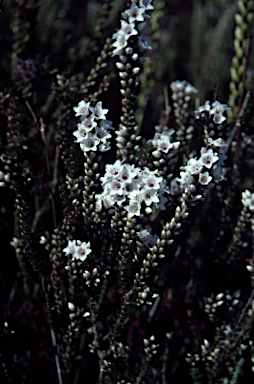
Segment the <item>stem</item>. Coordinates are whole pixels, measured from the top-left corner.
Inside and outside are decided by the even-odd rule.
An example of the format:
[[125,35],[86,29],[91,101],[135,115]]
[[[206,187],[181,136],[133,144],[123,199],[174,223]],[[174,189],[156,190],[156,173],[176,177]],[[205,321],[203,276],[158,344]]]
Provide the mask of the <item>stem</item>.
[[63,384],[61,372],[60,361],[59,362],[58,348],[55,333],[52,327],[52,321],[50,313],[50,308],[48,294],[45,287],[45,280],[43,276],[42,277],[41,282],[45,297],[46,303],[46,315],[50,329],[51,338],[52,342],[53,349],[55,350],[55,361],[58,379],[58,383],[61,384]]
[[45,126],[42,120],[43,119],[40,119],[41,127],[39,124],[35,114],[32,109],[28,101],[26,101],[26,104],[38,128],[45,146],[45,150],[46,162],[48,177],[49,180],[50,194],[52,206],[53,220],[54,224],[54,228],[56,228],[57,224],[56,219],[56,214],[54,198],[53,187],[50,176],[50,166],[48,150],[47,139],[45,133]]

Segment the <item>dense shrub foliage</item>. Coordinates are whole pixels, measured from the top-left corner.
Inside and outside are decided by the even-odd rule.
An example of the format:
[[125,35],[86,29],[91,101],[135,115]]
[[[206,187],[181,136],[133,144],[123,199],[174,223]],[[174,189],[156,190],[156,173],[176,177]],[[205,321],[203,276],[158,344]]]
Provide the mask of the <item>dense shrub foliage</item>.
[[254,379],[253,317],[254,313],[254,160],[252,24],[254,1],[205,0],[179,1],[167,0],[59,1],[7,0],[1,3],[0,149],[1,269],[1,383],[146,384],[187,383],[204,384],[251,383]]

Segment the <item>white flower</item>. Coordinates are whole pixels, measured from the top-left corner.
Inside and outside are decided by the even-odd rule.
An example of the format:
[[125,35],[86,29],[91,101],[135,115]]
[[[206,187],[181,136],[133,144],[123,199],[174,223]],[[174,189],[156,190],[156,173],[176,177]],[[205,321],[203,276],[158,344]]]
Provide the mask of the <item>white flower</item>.
[[101,120],[99,124],[100,127],[106,129],[106,130],[110,129],[115,130],[115,129],[112,125],[112,121],[105,119],[103,120]]
[[206,172],[204,173],[200,173],[199,176],[199,183],[203,185],[208,185],[212,179],[212,177],[208,174],[210,173]]
[[189,172],[191,175],[200,174],[202,170],[203,166],[201,159],[191,158],[190,160],[189,158],[187,165],[182,167],[179,168],[184,170]]
[[73,108],[76,113],[75,115],[78,116],[85,116],[85,117],[89,115],[89,109],[90,103],[88,102],[86,102],[83,100],[79,102],[78,106]]
[[135,202],[131,201],[129,205],[123,208],[128,212],[128,218],[130,218],[134,216],[139,216],[140,214],[141,204],[139,202]]
[[138,190],[138,182],[137,180],[133,180],[129,183],[125,183],[124,187],[125,193],[129,194],[134,191],[137,190]]
[[90,242],[86,243],[87,242],[83,242],[79,245],[76,245],[75,249],[73,255],[72,253],[73,258],[80,259],[78,260],[84,261],[87,257],[92,251],[90,248]]
[[128,14],[128,19],[129,23],[131,23],[135,21],[144,21],[144,17],[143,15],[145,11],[145,9],[143,6],[139,7],[133,2],[130,8],[124,12],[127,16]]
[[[116,162],[115,163],[111,165],[112,164],[107,164],[106,167],[106,173],[105,177],[118,177],[119,175],[122,171],[124,167],[124,166],[120,160],[116,160]],[[105,178],[101,177],[101,180]]]
[[232,109],[226,105],[228,104],[222,104],[218,101],[216,99],[216,101],[212,103],[212,108],[210,105],[210,101],[206,101],[204,105],[199,107],[200,108],[196,111],[195,112],[196,118],[199,119],[203,112],[208,113],[209,117],[213,117],[213,119],[214,123],[219,124],[223,123],[226,119],[226,117],[222,114],[228,109]]
[[198,89],[197,89],[189,83],[187,81],[184,89],[185,96],[186,95],[190,95],[194,93],[197,93],[198,91]]
[[81,124],[78,124],[78,130],[74,131],[73,134],[77,139],[75,142],[79,143],[83,141],[83,140],[87,138],[88,134],[88,133],[85,128],[83,128]]
[[219,157],[216,153],[214,156],[213,150],[211,148],[207,150],[207,149],[203,147],[201,150],[201,157],[200,159],[202,164],[208,168],[210,169],[214,163],[218,161],[219,159]]
[[159,155],[158,151],[161,151],[165,153],[168,153],[169,149],[176,149],[180,146],[180,142],[175,142],[171,143],[171,137],[175,131],[174,129],[170,129],[169,131],[165,131],[161,133],[156,132],[154,138],[148,141],[147,143],[150,144],[152,143],[153,147],[157,150],[153,152],[153,156],[155,157],[159,157]]
[[98,139],[100,139],[101,142],[105,144],[107,140],[108,139],[112,137],[113,136],[104,129],[104,128],[97,126],[95,129],[96,135]]
[[114,56],[118,54],[121,54],[123,47],[124,49],[127,45],[127,42],[126,35],[122,33],[118,33],[116,39],[116,41],[111,45],[116,48],[112,51],[112,56]]
[[165,138],[164,140],[158,140],[157,149],[157,150],[161,151],[165,153],[168,153],[169,149],[171,149],[173,146],[174,145],[170,143],[168,139]]
[[[188,82],[186,80],[180,81],[181,80],[177,80],[172,82],[171,81],[170,87],[172,91],[174,96],[173,99],[173,100],[177,100],[181,96],[181,98],[184,96],[188,96],[194,93],[198,92],[198,90]],[[180,93],[178,92],[182,92],[182,95],[174,95],[175,94]]]
[[158,193],[157,195],[157,190],[153,189],[145,189],[142,193],[142,197],[146,205],[149,206],[153,203],[157,203],[159,202]]
[[99,150],[100,152],[104,152],[110,150],[111,148],[110,143],[106,142],[107,143],[103,143],[99,144]]
[[146,10],[153,10],[154,8],[152,4],[151,5],[152,0],[139,0],[139,6],[144,8]]
[[214,113],[213,119],[214,123],[218,124],[222,124],[226,119],[226,117],[221,114],[223,113]]
[[117,180],[112,180],[112,181],[108,186],[110,193],[113,194],[123,195],[123,193],[124,183]]
[[134,201],[139,202],[141,203],[143,199],[142,196],[142,194],[140,190],[136,189],[137,190],[134,190],[128,194],[128,197],[130,201]]
[[101,194],[97,194],[96,196],[95,194],[95,211],[97,212],[101,212],[102,208],[102,203],[103,201],[102,196]]
[[121,20],[121,27],[120,31],[125,35],[126,39],[133,35],[137,35],[138,33],[136,29],[135,28],[135,23],[129,23],[124,20]]
[[139,231],[137,235],[138,235],[138,236],[142,241],[147,239],[148,236],[150,236],[152,229],[151,227],[147,229],[143,229]]
[[213,140],[213,139],[209,137],[208,139],[208,143],[211,147],[212,145],[216,147],[218,146],[219,147],[223,146],[222,138],[217,138],[219,139]]
[[180,178],[176,178],[177,182],[178,180],[179,182],[182,186],[188,185],[194,182],[194,179],[192,175],[187,171],[184,171],[180,172]]
[[225,110],[232,109],[226,104],[222,104],[218,101],[216,99],[216,101],[212,103],[211,115],[213,113],[218,113],[223,114]]
[[150,175],[152,176],[148,176],[145,180],[145,184],[150,188],[154,189],[158,189],[160,188],[160,184],[163,180],[163,177],[157,177],[154,175]]
[[97,124],[94,120],[94,116],[92,115],[88,116],[90,117],[83,117],[82,115],[81,120],[81,124],[78,124],[78,128],[80,127],[84,128],[87,132],[91,131],[93,128],[97,126]]
[[114,197],[108,194],[104,194],[104,192],[102,195],[103,199],[103,203],[105,207],[105,208],[109,208],[114,206],[115,202],[113,198]]
[[98,145],[100,141],[97,137],[97,136],[92,134],[89,131],[85,139],[80,143],[80,147],[83,152],[92,151],[96,151],[97,149],[97,145]]
[[115,194],[112,199],[112,200],[118,204],[119,206],[123,204],[122,203],[126,201],[126,197],[125,195]]
[[63,249],[63,252],[67,253],[65,254],[67,255],[71,255],[75,252],[76,244],[76,240],[69,240],[68,243],[67,247]]
[[89,108],[93,115],[95,119],[99,119],[103,120],[106,119],[105,115],[107,114],[108,110],[109,109],[103,109],[102,107],[102,103],[101,101],[97,103],[95,107],[89,107]]

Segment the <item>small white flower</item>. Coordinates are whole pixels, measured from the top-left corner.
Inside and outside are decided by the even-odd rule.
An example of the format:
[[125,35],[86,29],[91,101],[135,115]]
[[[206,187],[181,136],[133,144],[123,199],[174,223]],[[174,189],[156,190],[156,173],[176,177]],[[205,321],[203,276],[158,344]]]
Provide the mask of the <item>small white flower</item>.
[[73,108],[76,113],[75,115],[78,116],[83,116],[85,117],[89,115],[89,109],[90,103],[88,102],[86,102],[83,100],[79,102],[78,106]]
[[75,252],[76,244],[76,240],[69,240],[68,243],[67,247],[63,249],[63,253],[64,251],[66,255],[71,255]]
[[128,17],[129,24],[135,21],[144,21],[144,15],[145,9],[143,6],[139,7],[133,2],[131,6],[128,10],[125,11],[125,13]]
[[152,230],[151,226],[150,228],[140,230],[138,233],[138,236],[142,241],[147,239],[148,236],[150,236]]
[[153,203],[158,203],[159,201],[158,195],[156,190],[154,189],[145,189],[142,193],[142,197],[146,205],[149,206]]
[[107,139],[111,138],[112,136],[111,134],[107,132],[104,128],[97,126],[95,129],[96,135],[98,139],[100,139],[101,142],[105,144],[106,144]]
[[149,188],[154,189],[158,189],[160,188],[160,184],[163,180],[163,177],[156,177],[155,175],[151,175],[146,178],[145,183]]
[[130,218],[134,216],[139,216],[140,214],[141,204],[139,202],[135,202],[131,201],[129,205],[123,208],[128,212],[128,218]]
[[126,197],[125,195],[115,194],[112,199],[112,200],[118,204],[119,206],[123,204],[122,203],[126,201]]
[[169,142],[168,138],[163,140],[158,140],[157,149],[157,150],[161,151],[165,153],[168,153],[169,149],[171,149],[173,146],[173,144]]
[[221,114],[223,113],[214,113],[213,118],[214,123],[218,124],[222,124],[226,119],[226,117]]
[[133,35],[137,35],[138,33],[136,29],[135,28],[135,23],[129,23],[124,20],[121,20],[121,27],[120,31],[125,35],[126,39]]
[[74,131],[73,134],[75,136],[77,140],[75,142],[79,143],[86,139],[88,137],[88,133],[85,128],[83,128],[81,124],[78,124],[78,130]]
[[[119,176],[122,171],[124,167],[124,166],[120,160],[118,160],[113,164],[107,164],[106,167],[106,175],[104,176],[111,177],[119,177]],[[101,181],[103,178],[102,176]]]
[[178,180],[179,182],[182,186],[188,185],[194,182],[194,179],[192,175],[187,171],[184,171],[180,172],[180,178],[176,178],[177,182]]
[[151,5],[152,0],[139,0],[139,6],[144,8],[146,10],[153,10],[154,8],[152,4]]
[[219,157],[216,153],[214,156],[213,150],[211,148],[207,150],[207,149],[203,147],[201,150],[201,157],[200,159],[202,164],[208,168],[210,169],[214,163],[218,161],[219,159]]
[[94,116],[92,115],[88,116],[90,117],[83,117],[82,115],[81,120],[81,124],[78,124],[78,128],[80,127],[84,128],[87,132],[91,131],[93,128],[97,126],[97,124],[94,120]]
[[115,194],[122,195],[123,193],[124,183],[117,180],[113,180],[109,185],[108,187],[110,191],[111,194]]
[[95,107],[89,107],[89,108],[93,115],[95,119],[99,119],[103,120],[106,119],[105,115],[107,114],[108,110],[109,109],[103,109],[102,107],[102,103],[101,101],[97,103]]
[[191,175],[200,174],[202,170],[203,166],[201,159],[191,158],[190,160],[189,158],[187,165],[182,167],[179,168],[184,170],[189,172]]
[[138,190],[138,184],[137,180],[133,180],[129,183],[125,183],[124,188],[125,193],[129,194],[128,195],[132,192]]
[[[113,56],[121,54],[122,50],[127,46],[127,40],[125,34],[121,33],[118,33],[116,39],[116,41],[111,45],[116,48],[113,50],[112,55]],[[118,32],[120,32],[119,30]]]
[[208,144],[211,146],[219,147],[223,146],[222,138],[217,138],[219,139],[213,140],[213,139],[209,137],[208,140]]
[[222,104],[218,101],[216,99],[216,101],[212,103],[211,115],[213,113],[219,113],[223,114],[225,110],[232,109],[226,104]]
[[115,130],[115,129],[112,125],[112,121],[105,119],[103,120],[101,120],[99,124],[100,127],[106,129],[104,130],[112,129],[110,130]]
[[87,242],[82,242],[81,244],[76,246],[73,255],[72,253],[73,258],[80,259],[78,260],[84,261],[87,257],[92,251],[90,248],[90,242],[86,243]]
[[208,185],[212,179],[212,177],[208,174],[210,173],[206,172],[204,173],[200,173],[199,178],[199,183],[203,185]]
[[89,131],[85,139],[80,143],[80,147],[83,152],[92,151],[96,151],[97,149],[97,145],[98,145],[100,141],[97,137],[96,135],[92,135]]
[[111,149],[111,147],[109,142],[105,142],[107,143],[103,143],[99,144],[99,151],[101,152],[105,152]]

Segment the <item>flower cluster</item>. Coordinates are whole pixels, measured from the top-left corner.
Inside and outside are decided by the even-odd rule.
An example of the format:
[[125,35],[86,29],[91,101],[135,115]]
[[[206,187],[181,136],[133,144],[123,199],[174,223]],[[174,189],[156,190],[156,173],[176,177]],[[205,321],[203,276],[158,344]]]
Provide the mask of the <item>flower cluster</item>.
[[252,211],[254,211],[254,193],[251,193],[250,191],[246,189],[243,193],[242,191],[242,202],[243,206],[247,208]]
[[222,124],[226,119],[226,117],[222,115],[226,110],[231,109],[227,104],[222,104],[218,101],[217,100],[211,104],[213,105],[211,107],[210,102],[211,101],[206,101],[204,105],[199,107],[199,108],[196,112],[195,110],[195,115],[196,119],[211,117],[213,118],[213,122],[216,124]]
[[107,130],[113,129],[112,122],[106,119],[105,115],[108,113],[108,109],[102,109],[102,103],[98,102],[95,107],[90,106],[90,103],[83,100],[79,102],[78,106],[73,108],[76,113],[76,116],[81,116],[81,122],[77,126],[77,130],[72,133],[76,138],[76,142],[80,144],[80,147],[83,152],[94,151],[98,151],[103,152],[107,151],[111,148],[110,144],[107,140],[113,136]]
[[[122,54],[123,49],[127,47],[129,38],[135,35],[139,35],[138,38],[139,47],[143,50],[147,50],[150,49],[149,43],[149,39],[144,35],[147,31],[143,23],[148,16],[146,13],[146,10],[150,10],[154,8],[151,4],[151,0],[140,0],[138,6],[136,1],[133,1],[130,8],[126,10],[122,14],[123,20],[121,20],[121,27],[112,37],[116,40],[113,44],[114,49],[111,56]],[[135,22],[141,22],[139,29],[139,33],[135,28]]]
[[[180,184],[183,187],[190,184],[195,183],[195,175],[198,175],[198,183],[202,185],[208,185],[214,176],[215,180],[225,179],[222,175],[222,171],[221,166],[225,164],[223,163],[227,156],[216,152],[211,148],[208,149],[204,147],[201,150],[201,155],[199,159],[196,157],[188,160],[187,165],[180,167],[183,171],[179,173],[181,177],[176,179]],[[220,147],[220,150],[226,146],[222,144],[222,139],[212,140],[210,137],[208,141],[208,146],[216,147]],[[210,175],[209,171],[207,171],[212,169],[212,176]]]
[[185,102],[189,102],[193,93],[197,93],[198,91],[197,89],[188,82],[186,80],[180,81],[181,80],[178,80],[171,82],[170,86],[172,93],[172,100],[174,101],[178,101],[179,99],[183,99],[183,103]]
[[69,240],[68,243],[67,247],[63,249],[63,252],[65,252],[66,256],[71,254],[73,259],[78,259],[82,261],[84,261],[87,257],[92,251],[90,248],[90,242],[86,243],[87,242],[82,242],[79,240]]
[[106,171],[105,176],[101,178],[103,190],[101,194],[96,195],[96,211],[99,212],[102,208],[102,201],[106,208],[112,207],[116,202],[120,207],[124,202],[124,208],[128,213],[128,217],[138,216],[140,215],[141,205],[144,202],[146,206],[146,213],[150,213],[152,210],[150,206],[154,203],[156,207],[165,210],[165,203],[167,200],[163,195],[166,191],[165,183],[163,182],[163,178],[156,175],[156,171],[150,171],[147,167],[143,170],[132,165],[126,164],[122,164],[120,160],[118,160],[112,165],[106,165]]
[[148,144],[152,144],[153,146],[156,150],[152,152],[153,156],[157,158],[161,157],[161,152],[166,153],[171,149],[178,149],[179,145],[180,145],[180,141],[171,143],[171,137],[175,131],[176,130],[172,129],[171,130],[160,133],[156,132],[154,138],[150,140],[148,140]]

